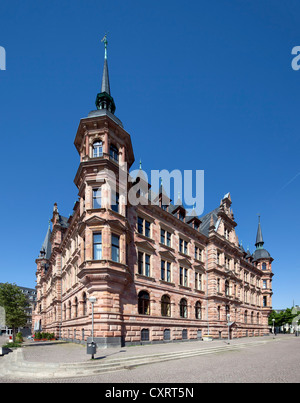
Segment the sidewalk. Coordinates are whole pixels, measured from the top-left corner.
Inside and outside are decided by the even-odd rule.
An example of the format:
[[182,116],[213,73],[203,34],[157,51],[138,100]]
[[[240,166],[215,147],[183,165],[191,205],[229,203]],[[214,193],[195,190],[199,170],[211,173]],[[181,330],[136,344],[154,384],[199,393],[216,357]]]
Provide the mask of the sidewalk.
[[[26,341],[23,346],[23,356],[26,361],[45,363],[73,363],[86,362],[90,361],[91,356],[86,353],[86,346],[79,344],[61,341],[49,342],[42,342]],[[98,348],[94,358],[99,361],[104,359],[132,357],[156,354],[176,353],[181,352],[196,351],[200,349],[208,349],[218,347],[222,347],[227,345],[227,340],[216,340],[209,342],[200,341],[179,342],[123,347],[102,349]],[[243,338],[230,340],[230,345],[235,346],[272,340],[272,336],[266,336],[264,337]],[[290,335],[278,335],[277,338],[288,337],[293,337]]]
[[205,355],[213,355],[243,350],[274,343],[294,336],[288,335],[282,335],[275,338],[271,336],[265,337],[234,339],[228,345],[226,340],[219,340],[208,342],[199,341],[171,343],[108,349],[98,349],[95,359],[91,361],[91,356],[86,354],[86,347],[78,344],[59,341],[53,342],[42,342],[26,341],[24,347],[15,350],[7,355],[0,358],[0,377],[7,377],[13,379],[47,379],[84,377],[110,373],[126,369],[131,369],[145,365]]

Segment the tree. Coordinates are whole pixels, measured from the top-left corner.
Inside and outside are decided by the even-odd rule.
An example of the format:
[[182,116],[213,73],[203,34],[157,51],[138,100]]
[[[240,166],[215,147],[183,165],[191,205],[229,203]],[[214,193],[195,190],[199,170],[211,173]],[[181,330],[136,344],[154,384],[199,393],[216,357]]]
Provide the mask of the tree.
[[273,323],[272,319],[275,319],[274,325],[277,327],[284,326],[282,325],[288,324],[292,324],[292,321],[295,316],[298,316],[294,314],[292,314],[292,310],[290,308],[286,308],[286,310],[284,311],[277,312],[273,310],[269,316],[268,321],[268,323],[270,326],[274,324]]
[[23,327],[26,325],[27,319],[26,309],[28,305],[27,299],[19,287],[15,284],[6,283],[4,284],[0,284],[0,305],[5,309],[6,323],[7,326],[12,328],[13,332],[13,341],[15,342],[16,331],[19,327]]

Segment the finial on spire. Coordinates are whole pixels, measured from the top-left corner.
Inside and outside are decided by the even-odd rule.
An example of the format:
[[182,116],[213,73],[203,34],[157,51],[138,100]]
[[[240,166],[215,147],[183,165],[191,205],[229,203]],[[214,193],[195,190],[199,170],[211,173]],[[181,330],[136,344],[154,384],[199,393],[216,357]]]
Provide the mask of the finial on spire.
[[104,58],[107,59],[107,45],[108,43],[107,38],[107,34],[106,32],[102,40],[100,41],[103,42],[105,47],[105,51]]

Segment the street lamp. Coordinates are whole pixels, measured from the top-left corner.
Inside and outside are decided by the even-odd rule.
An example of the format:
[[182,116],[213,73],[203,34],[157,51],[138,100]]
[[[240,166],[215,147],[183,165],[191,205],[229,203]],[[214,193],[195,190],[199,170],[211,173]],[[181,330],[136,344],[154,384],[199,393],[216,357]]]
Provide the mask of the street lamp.
[[94,304],[97,300],[96,297],[91,297],[90,296],[89,301],[92,305],[92,336],[91,349],[92,359],[94,359],[94,355],[96,351],[96,346],[94,342]]
[[273,338],[275,338],[275,326],[274,328],[275,319],[273,318],[272,320],[273,324],[272,328]]
[[227,320],[228,324],[227,322],[228,326],[228,344],[230,344],[230,314],[227,314]]

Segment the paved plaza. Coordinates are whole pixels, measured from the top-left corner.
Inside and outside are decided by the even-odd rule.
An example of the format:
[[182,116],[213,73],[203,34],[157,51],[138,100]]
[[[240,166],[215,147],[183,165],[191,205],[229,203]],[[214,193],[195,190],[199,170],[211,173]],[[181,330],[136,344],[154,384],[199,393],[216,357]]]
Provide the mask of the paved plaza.
[[210,342],[199,341],[104,349],[99,349],[92,362],[86,352],[86,347],[80,344],[61,342],[39,342],[27,341],[24,347],[0,358],[0,383],[31,382],[40,383],[84,383],[88,382],[99,383],[243,383],[300,383],[300,338],[293,335],[278,335],[273,340],[273,336],[239,339],[231,340],[229,345],[225,340],[217,340]]

